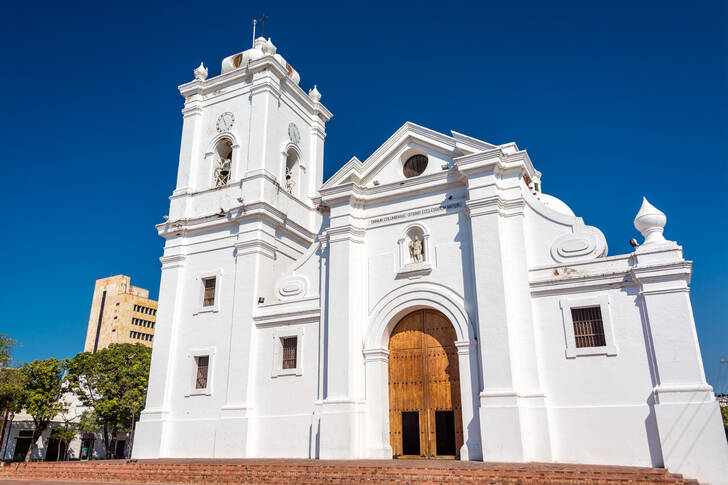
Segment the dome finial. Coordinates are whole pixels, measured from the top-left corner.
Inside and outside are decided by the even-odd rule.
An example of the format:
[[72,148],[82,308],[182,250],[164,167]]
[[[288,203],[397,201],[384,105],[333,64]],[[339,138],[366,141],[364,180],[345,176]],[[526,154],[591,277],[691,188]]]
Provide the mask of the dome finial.
[[317,86],[315,84],[314,86],[311,90],[310,89],[308,94],[311,99],[316,102],[319,102],[321,98],[321,93],[317,90]]
[[202,61],[199,66],[193,71],[195,79],[203,81],[207,79],[208,75],[208,70],[204,65]]
[[643,202],[639,211],[634,220],[634,227],[642,234],[645,239],[643,245],[653,244],[666,242],[663,233],[667,219],[665,214],[651,204],[643,196]]

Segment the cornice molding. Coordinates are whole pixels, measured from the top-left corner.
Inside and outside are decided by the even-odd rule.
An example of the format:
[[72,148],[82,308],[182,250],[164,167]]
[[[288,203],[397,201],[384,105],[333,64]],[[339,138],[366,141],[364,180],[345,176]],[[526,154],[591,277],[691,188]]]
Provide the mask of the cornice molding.
[[326,230],[326,233],[329,244],[346,241],[360,244],[364,243],[364,239],[366,235],[366,229],[350,225],[343,225],[345,226],[331,227]]
[[[317,305],[316,307],[302,308],[286,310],[276,308],[277,311],[266,311],[263,309],[259,309],[259,312],[253,316],[253,321],[257,327],[268,327],[283,326],[293,324],[303,324],[318,323],[321,318],[321,310]],[[310,300],[318,305],[318,298]],[[300,303],[301,300],[297,300],[296,303]]]
[[162,270],[185,267],[184,266],[187,256],[184,254],[173,254],[169,255],[163,256],[159,258],[162,265]]
[[275,245],[267,241],[260,239],[253,239],[255,240],[238,241],[233,244],[235,251],[235,257],[236,259],[243,256],[251,254],[258,254],[274,259],[277,251],[277,249]]
[[[217,97],[227,94],[225,88],[237,84],[241,84],[250,79],[255,90],[255,84],[261,80],[254,75],[268,72],[277,78],[276,82],[272,83],[269,77],[261,83],[276,86],[272,91],[274,95],[280,96],[285,92],[307,108],[309,112],[321,118],[326,122],[334,116],[321,102],[314,102],[301,87],[290,79],[285,68],[272,56],[268,55],[250,62],[245,65],[226,73],[202,81],[197,79],[179,86],[180,94],[187,99],[191,96],[198,94],[205,96],[205,101],[211,102]],[[282,91],[281,86],[285,87]]]

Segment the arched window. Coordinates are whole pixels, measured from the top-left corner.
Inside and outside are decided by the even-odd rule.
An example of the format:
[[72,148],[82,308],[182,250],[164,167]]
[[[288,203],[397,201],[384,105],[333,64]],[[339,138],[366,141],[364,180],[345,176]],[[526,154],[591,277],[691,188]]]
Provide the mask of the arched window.
[[428,160],[426,155],[417,154],[408,158],[404,164],[403,170],[405,178],[409,178],[420,175],[424,172],[428,164]]
[[287,154],[286,158],[285,175],[285,188],[288,193],[292,195],[296,195],[298,181],[299,159],[297,152],[291,148]]
[[215,161],[214,182],[215,187],[220,187],[229,183],[231,174],[232,160],[232,154],[233,150],[231,141],[225,138],[218,142],[215,148],[214,157]]

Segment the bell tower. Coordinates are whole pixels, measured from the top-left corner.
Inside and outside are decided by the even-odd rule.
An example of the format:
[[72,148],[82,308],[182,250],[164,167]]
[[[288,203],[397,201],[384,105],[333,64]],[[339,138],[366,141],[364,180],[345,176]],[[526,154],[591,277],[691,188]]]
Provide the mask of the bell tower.
[[182,136],[176,187],[171,196],[169,214],[156,228],[165,241],[156,328],[146,408],[138,425],[133,453],[136,458],[174,457],[183,455],[181,442],[195,442],[201,457],[249,457],[249,419],[256,407],[253,376],[256,339],[260,335],[252,321],[256,310],[276,301],[275,283],[278,277],[313,244],[321,225],[321,216],[312,202],[322,184],[325,125],[333,115],[321,104],[321,95],[315,86],[306,93],[300,86],[300,74],[279,54],[270,39],[258,38],[251,49],[224,58],[219,76],[209,77],[207,68],[201,64],[194,72],[194,80],[178,87],[184,99]]
[[[186,102],[182,113],[184,118],[176,189],[173,194],[169,220],[199,217],[211,212],[209,198],[220,200],[220,207],[214,207],[216,214],[234,209],[239,198],[241,205],[253,201],[261,179],[270,182],[275,189],[291,196],[301,208],[313,208],[311,200],[323,182],[323,149],[326,123],[333,115],[320,103],[321,95],[315,86],[306,93],[300,86],[300,75],[277,51],[271,40],[258,37],[252,48],[223,59],[220,75],[209,78],[207,69],[202,64],[194,70],[195,80],[178,87]],[[316,231],[314,216],[310,214],[297,222],[312,231]],[[204,196],[205,204],[196,204],[195,198],[210,191],[216,192],[220,197]]]

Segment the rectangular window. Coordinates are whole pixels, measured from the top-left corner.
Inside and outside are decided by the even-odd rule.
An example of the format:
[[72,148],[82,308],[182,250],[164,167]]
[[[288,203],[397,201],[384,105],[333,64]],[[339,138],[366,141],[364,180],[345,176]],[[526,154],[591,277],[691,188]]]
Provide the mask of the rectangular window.
[[209,307],[214,306],[215,300],[216,280],[215,276],[210,278],[205,278],[203,281],[204,288],[203,303],[203,307]]
[[601,347],[606,346],[606,342],[600,305],[591,307],[577,308],[571,308],[574,331],[575,343],[577,348],[594,347]]
[[281,339],[282,343],[282,348],[283,352],[282,369],[295,369],[297,361],[297,337],[285,337]]
[[195,384],[195,389],[206,389],[208,381],[209,356],[197,356],[195,358],[197,369]]

